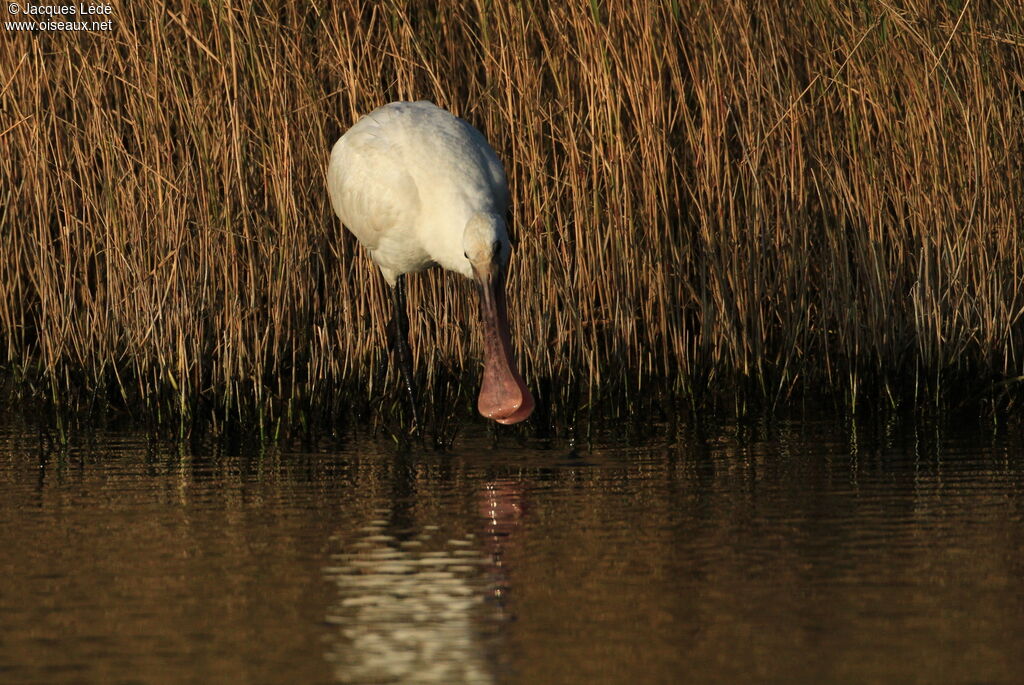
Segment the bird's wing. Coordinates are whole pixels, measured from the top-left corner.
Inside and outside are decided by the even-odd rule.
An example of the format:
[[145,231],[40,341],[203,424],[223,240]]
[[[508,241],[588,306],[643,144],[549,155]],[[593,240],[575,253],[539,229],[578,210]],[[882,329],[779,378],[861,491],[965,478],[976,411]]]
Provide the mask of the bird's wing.
[[386,121],[386,117],[374,117],[378,110],[355,125],[336,143],[332,151],[328,174],[328,189],[333,209],[340,219],[365,247],[372,251],[377,249],[383,236],[394,229],[407,230],[413,225],[420,210],[420,196],[414,180],[406,170],[399,150],[383,125]]
[[464,126],[470,138],[474,141],[477,153],[481,159],[481,167],[486,170],[487,181],[495,204],[495,209],[500,215],[504,215],[510,203],[510,193],[503,164],[487,140],[479,131],[466,121],[459,119],[458,121]]

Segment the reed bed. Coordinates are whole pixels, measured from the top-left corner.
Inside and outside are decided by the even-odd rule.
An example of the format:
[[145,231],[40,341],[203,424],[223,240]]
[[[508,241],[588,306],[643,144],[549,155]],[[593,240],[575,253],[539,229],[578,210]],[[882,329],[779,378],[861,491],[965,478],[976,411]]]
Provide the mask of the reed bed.
[[[481,128],[505,162],[513,195],[512,324],[524,373],[550,407],[604,396],[641,397],[654,382],[697,405],[725,396],[782,400],[805,388],[827,391],[852,405],[870,388],[892,402],[980,388],[1014,389],[1024,355],[1024,204],[1024,17],[1017,0],[831,3],[812,0],[617,2],[362,1],[330,3],[260,0],[248,3],[140,0],[114,3],[112,32],[6,32],[0,46],[0,356],[17,380],[39,382],[55,397],[85,386],[126,398],[163,398],[188,415],[199,405],[287,407],[300,398],[369,396],[385,341],[388,297],[377,271],[331,213],[324,185],[329,148],[359,116],[392,99],[430,99]],[[434,272],[411,278],[413,354],[428,394],[439,377],[467,379],[462,398],[477,373],[476,298],[459,277]]]

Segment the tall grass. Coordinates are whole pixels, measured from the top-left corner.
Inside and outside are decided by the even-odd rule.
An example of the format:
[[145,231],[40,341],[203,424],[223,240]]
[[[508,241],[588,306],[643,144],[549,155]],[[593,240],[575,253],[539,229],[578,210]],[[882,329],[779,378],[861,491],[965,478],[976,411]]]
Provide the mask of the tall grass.
[[[93,386],[130,396],[176,398],[187,412],[199,399],[230,408],[368,387],[383,349],[388,298],[379,274],[331,214],[323,182],[329,147],[361,114],[394,99],[431,99],[480,127],[506,163],[513,195],[512,323],[526,377],[552,380],[549,401],[586,398],[610,388],[636,394],[653,378],[695,402],[736,393],[778,400],[803,387],[826,387],[853,402],[867,383],[898,399],[1020,376],[1024,346],[1024,194],[1024,16],[1016,0],[860,2],[702,0],[655,2],[258,1],[250,3],[140,0],[116,3],[112,32],[6,32],[0,45],[0,355],[23,378],[45,378],[55,396],[74,386]],[[477,369],[476,300],[459,278],[438,272],[411,278],[414,355],[425,380]]]

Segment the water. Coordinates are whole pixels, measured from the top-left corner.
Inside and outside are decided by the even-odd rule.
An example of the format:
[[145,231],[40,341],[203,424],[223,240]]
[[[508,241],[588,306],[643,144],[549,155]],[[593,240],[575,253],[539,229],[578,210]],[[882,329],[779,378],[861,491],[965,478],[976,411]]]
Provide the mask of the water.
[[636,445],[608,436],[583,449],[466,437],[449,455],[418,451],[400,456],[387,443],[365,442],[333,453],[189,454],[150,445],[142,436],[103,434],[62,456],[41,452],[38,437],[9,430],[0,435],[0,678],[5,683],[790,683],[1012,683],[1024,672],[1024,460],[1019,439],[906,428],[870,434],[810,421],[760,429],[719,428],[702,437],[653,438]]

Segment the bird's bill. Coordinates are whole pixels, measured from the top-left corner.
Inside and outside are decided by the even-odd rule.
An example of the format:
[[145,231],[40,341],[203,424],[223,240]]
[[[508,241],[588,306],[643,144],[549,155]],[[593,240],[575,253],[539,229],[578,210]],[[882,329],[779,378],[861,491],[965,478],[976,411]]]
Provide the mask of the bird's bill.
[[512,355],[504,289],[504,275],[501,269],[495,268],[484,274],[477,272],[477,280],[480,287],[485,360],[482,382],[478,400],[478,411],[484,416],[503,424],[515,424],[528,418],[534,409],[534,400],[522,378],[516,370]]

